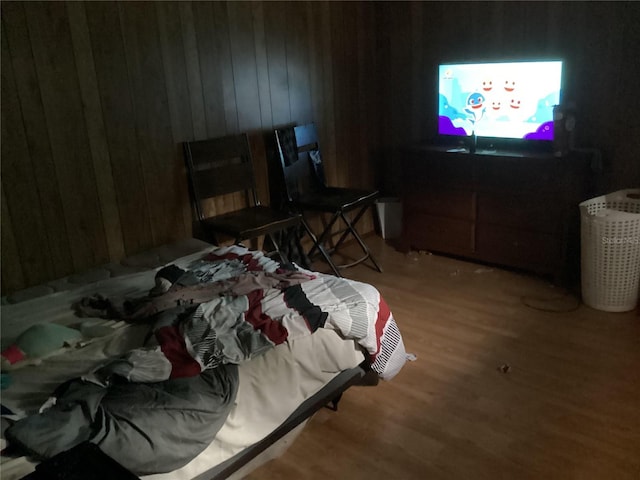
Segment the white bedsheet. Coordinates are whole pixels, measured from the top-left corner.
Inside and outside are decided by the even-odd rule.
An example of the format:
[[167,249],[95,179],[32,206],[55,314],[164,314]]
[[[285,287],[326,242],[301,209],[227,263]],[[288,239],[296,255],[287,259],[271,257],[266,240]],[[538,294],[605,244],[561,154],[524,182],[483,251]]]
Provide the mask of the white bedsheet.
[[[229,458],[263,438],[278,426],[304,401],[317,392],[341,371],[358,365],[365,359],[355,342],[343,340],[335,331],[320,329],[312,335],[291,340],[244,364],[239,367],[239,390],[235,404],[226,422],[209,448],[184,467],[171,473],[145,476],[145,480],[177,480],[190,479]],[[125,268],[135,269],[146,268],[145,271],[107,278],[82,284],[82,276],[73,277],[74,283],[67,279],[45,287],[60,290],[17,303],[3,305],[1,311],[2,349],[11,344],[23,330],[38,322],[51,321],[68,326],[77,325],[82,319],[76,318],[70,306],[82,297],[100,293],[106,296],[125,295],[138,296],[146,294],[153,283],[155,272],[163,265],[171,263],[184,267],[210,250],[210,246],[191,243],[187,246],[178,243],[173,251],[180,253],[199,247],[196,252],[173,259],[171,249],[156,249],[154,256],[130,260]],[[27,366],[11,372],[11,386],[2,392],[2,404],[19,413],[33,413],[44,403],[54,388],[67,379],[84,374],[110,357],[126,351],[141,344],[148,329],[144,326],[105,321],[114,326],[113,333],[95,340],[82,348],[67,350],[45,359],[38,365]],[[35,465],[24,458],[7,461],[3,456],[1,468],[3,480],[19,479],[33,469]],[[98,271],[83,278],[91,280],[104,275]],[[34,289],[39,295],[43,289]]]

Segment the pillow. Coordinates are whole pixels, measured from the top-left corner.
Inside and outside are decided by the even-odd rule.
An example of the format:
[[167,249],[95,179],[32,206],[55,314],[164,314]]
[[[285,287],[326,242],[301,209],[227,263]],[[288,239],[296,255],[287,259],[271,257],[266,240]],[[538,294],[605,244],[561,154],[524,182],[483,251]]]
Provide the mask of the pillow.
[[81,331],[53,323],[41,323],[33,325],[19,335],[14,344],[13,344],[1,352],[3,368],[28,360],[33,360],[45,357],[68,345],[79,341],[82,337]]

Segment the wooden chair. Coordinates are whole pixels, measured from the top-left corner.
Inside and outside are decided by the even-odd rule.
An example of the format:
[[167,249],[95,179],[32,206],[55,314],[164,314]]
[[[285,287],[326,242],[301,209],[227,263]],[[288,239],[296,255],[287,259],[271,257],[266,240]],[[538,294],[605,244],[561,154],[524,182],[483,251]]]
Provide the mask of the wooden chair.
[[[249,143],[246,133],[183,143],[191,200],[199,224],[207,241],[217,244],[219,233],[232,237],[237,244],[244,240],[254,240],[261,236],[269,239],[274,247],[274,251],[266,253],[270,255],[277,254],[283,262],[289,261],[279,247],[279,237],[287,231],[296,230],[301,225],[302,215],[292,214],[261,205],[257,197],[255,179]],[[243,193],[247,207],[214,216],[204,215],[203,201],[216,197],[237,192]]]
[[[383,272],[369,249],[356,229],[356,225],[368,209],[374,206],[379,195],[379,191],[327,186],[320,151],[316,128],[314,124],[289,127],[274,130],[277,152],[282,170],[286,200],[291,211],[303,214],[303,226],[312,239],[313,245],[308,255],[312,257],[317,251],[323,256],[335,274],[340,277],[339,269],[353,266],[370,259],[377,271]],[[336,265],[331,256],[342,244],[349,235],[353,236],[362,249],[364,255],[350,264]],[[330,215],[330,219],[324,223],[322,232],[316,237],[304,216],[305,212],[317,212]],[[332,233],[333,228],[340,219],[344,225],[344,229]],[[338,241],[333,245],[331,241],[336,234],[340,234]],[[355,215],[351,221],[348,214],[355,211]]]

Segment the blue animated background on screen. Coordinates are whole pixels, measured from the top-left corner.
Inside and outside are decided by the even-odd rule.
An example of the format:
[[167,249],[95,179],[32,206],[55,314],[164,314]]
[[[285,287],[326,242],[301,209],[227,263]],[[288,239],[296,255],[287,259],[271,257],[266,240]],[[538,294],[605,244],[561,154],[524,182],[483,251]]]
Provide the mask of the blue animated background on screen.
[[548,61],[546,62],[523,62],[440,65],[439,70],[439,133],[449,135],[470,135],[475,131],[476,136],[504,138],[516,138],[542,140],[553,140],[553,107],[560,103],[562,61]]

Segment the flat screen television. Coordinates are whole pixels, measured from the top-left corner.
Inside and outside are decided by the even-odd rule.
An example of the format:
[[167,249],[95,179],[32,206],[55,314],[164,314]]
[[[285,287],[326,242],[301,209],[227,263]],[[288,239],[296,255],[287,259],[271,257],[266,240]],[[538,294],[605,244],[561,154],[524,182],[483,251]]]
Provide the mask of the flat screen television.
[[563,62],[559,60],[521,61],[465,63],[442,63],[438,67],[439,111],[438,133],[440,137],[451,138],[475,135],[479,141],[484,138],[486,142],[497,143],[504,139],[510,147],[519,142],[551,145],[554,137],[553,118],[554,105],[560,105],[561,97]]

